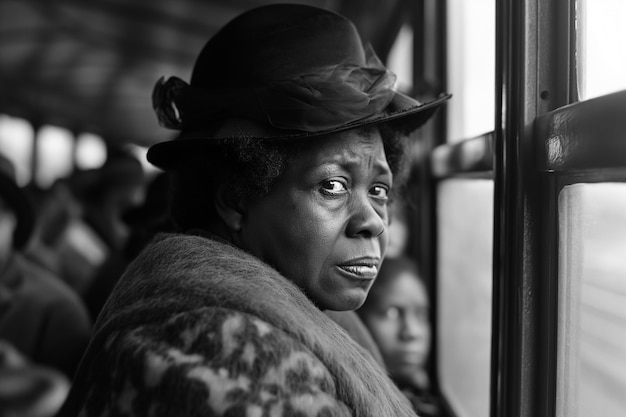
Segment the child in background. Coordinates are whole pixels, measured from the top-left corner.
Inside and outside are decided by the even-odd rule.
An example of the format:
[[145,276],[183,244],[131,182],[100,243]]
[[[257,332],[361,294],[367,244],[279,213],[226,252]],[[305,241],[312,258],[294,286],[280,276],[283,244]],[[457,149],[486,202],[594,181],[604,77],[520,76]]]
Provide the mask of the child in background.
[[414,262],[405,257],[386,258],[364,304],[357,312],[377,343],[390,376],[409,399],[420,416],[427,417],[442,416],[441,408],[431,393],[429,381],[425,366],[429,354],[431,341],[431,330],[429,320],[429,300],[427,291]]

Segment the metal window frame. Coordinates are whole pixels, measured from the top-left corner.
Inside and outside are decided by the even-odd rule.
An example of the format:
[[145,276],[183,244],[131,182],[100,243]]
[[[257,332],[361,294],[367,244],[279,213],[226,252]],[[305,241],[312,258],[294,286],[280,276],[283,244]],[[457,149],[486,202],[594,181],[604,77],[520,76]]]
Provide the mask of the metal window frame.
[[496,9],[496,125],[494,151],[495,198],[494,203],[494,276],[491,417],[523,417],[554,416],[556,391],[556,336],[557,298],[556,265],[558,250],[555,198],[556,182],[540,170],[536,154],[538,134],[535,130],[535,122],[538,116],[575,101],[577,97],[574,59],[575,43],[574,20],[574,0],[500,0]]
[[[562,185],[556,176],[544,169],[542,139],[545,135],[534,126],[538,117],[577,100],[575,64],[575,0],[497,0],[496,7],[496,106],[495,132],[455,144],[432,147],[432,162],[429,166],[431,182],[427,192],[430,217],[424,216],[424,221],[436,222],[436,186],[433,182],[444,178],[464,176],[493,178],[495,183],[494,204],[492,361],[490,417],[523,417],[554,416],[556,388],[556,346],[558,222],[555,196]],[[429,236],[429,255],[426,259],[431,266],[431,273],[436,274],[436,234],[431,225]]]
[[[417,133],[422,150],[415,161],[415,176],[417,180],[414,197],[419,203],[420,210],[412,226],[415,230],[419,230],[414,239],[414,247],[409,248],[420,265],[422,275],[427,283],[434,284],[437,276],[437,255],[436,251],[437,237],[437,206],[436,193],[437,179],[431,175],[432,169],[432,162],[430,155],[435,148],[445,142],[446,134],[446,108],[444,104],[437,112]],[[433,92],[447,92],[447,56],[446,51],[447,35],[447,2],[439,0],[414,0],[412,21],[414,26],[413,75],[413,84],[416,93]],[[432,325],[432,344],[428,370],[431,377],[431,384],[435,393],[440,393],[438,375],[436,370],[437,356],[437,326]],[[430,317],[432,324],[437,323],[437,285],[429,285],[429,295],[431,302]],[[432,59],[425,59],[428,55]]]

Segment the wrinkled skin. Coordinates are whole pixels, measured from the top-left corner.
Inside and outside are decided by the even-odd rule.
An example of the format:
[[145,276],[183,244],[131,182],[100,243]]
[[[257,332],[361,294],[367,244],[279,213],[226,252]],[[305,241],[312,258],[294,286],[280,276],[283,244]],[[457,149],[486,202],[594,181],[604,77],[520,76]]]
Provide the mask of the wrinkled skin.
[[338,310],[355,309],[362,304],[374,280],[386,250],[388,238],[387,198],[392,186],[392,174],[385,155],[382,139],[377,129],[341,132],[315,141],[304,151],[292,158],[284,173],[267,196],[247,207],[237,239],[235,243],[272,265],[303,289],[310,299],[323,309]]

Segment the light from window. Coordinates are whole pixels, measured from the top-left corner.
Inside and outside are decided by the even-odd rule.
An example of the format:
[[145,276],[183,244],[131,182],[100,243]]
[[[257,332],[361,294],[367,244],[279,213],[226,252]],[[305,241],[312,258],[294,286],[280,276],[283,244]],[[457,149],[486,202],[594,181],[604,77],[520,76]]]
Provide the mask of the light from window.
[[138,159],[141,163],[145,173],[151,175],[162,171],[160,169],[148,162],[146,155],[147,155],[148,148],[146,147],[134,144],[129,144],[128,148]]
[[448,68],[448,91],[454,95],[447,105],[448,117],[448,142],[453,142],[478,136],[494,130],[495,90],[495,0],[450,0],[448,8]]
[[623,41],[626,37],[626,0],[577,0],[577,25],[578,47],[577,53],[579,93],[581,99],[587,99],[626,89],[626,49],[623,45]]
[[405,92],[411,91],[413,83],[412,77],[413,71],[413,29],[408,25],[404,25],[399,32],[397,37],[389,53],[387,65],[390,70],[397,75],[397,87],[398,91]]
[[588,416],[623,417],[626,413],[626,317],[626,183],[599,183],[595,184],[578,184],[565,187],[559,197],[559,292],[557,378],[557,417]]
[[489,415],[491,337],[493,209],[493,180],[482,180],[454,179],[442,182],[438,191],[438,231],[439,252],[438,267],[439,272],[438,291],[438,365],[441,389],[457,415],[467,417],[483,417]]
[[83,133],[77,136],[76,149],[76,165],[78,169],[84,170],[101,168],[100,167],[105,163],[107,156],[106,144],[100,136],[88,133]]

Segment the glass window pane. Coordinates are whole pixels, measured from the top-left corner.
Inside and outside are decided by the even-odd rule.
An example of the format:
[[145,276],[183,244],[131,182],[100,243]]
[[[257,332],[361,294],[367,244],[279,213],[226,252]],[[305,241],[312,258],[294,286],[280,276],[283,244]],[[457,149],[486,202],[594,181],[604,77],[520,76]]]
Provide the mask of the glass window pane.
[[453,142],[481,135],[494,130],[495,92],[495,0],[450,0],[448,8],[448,75],[448,91],[454,95],[447,105],[449,142]]
[[397,87],[399,91],[408,92],[412,91],[413,57],[413,31],[410,25],[404,25],[399,32],[397,37],[389,53],[387,65],[390,70],[397,75]]
[[626,89],[626,49],[623,45],[623,41],[626,37],[626,0],[577,0],[577,7],[578,20],[577,25],[578,46],[577,50],[579,86],[581,99],[586,99]]
[[439,268],[438,288],[438,366],[441,388],[458,416],[473,417],[484,417],[489,415],[491,334],[492,280],[493,200],[494,185],[492,180],[479,180],[455,179],[442,182],[438,191]]
[[591,416],[620,417],[626,415],[626,321],[626,183],[601,183],[597,184],[578,184],[565,187],[559,196],[560,238],[559,269],[559,285],[557,417]]

